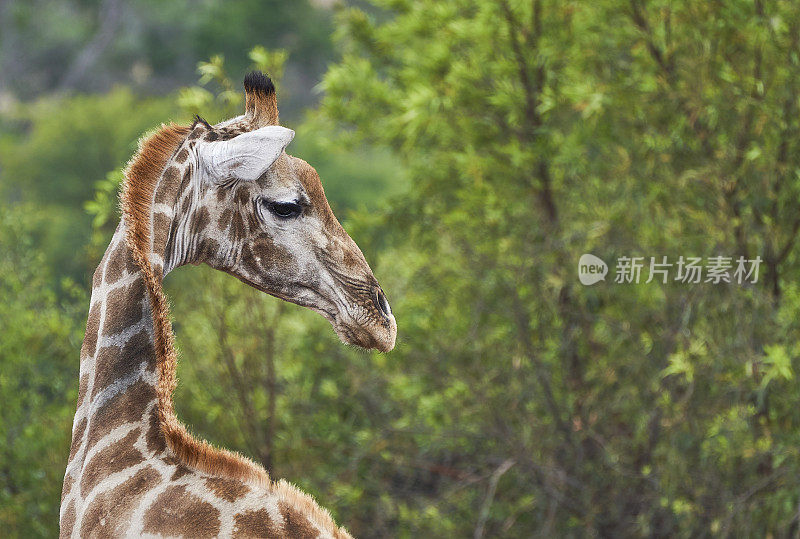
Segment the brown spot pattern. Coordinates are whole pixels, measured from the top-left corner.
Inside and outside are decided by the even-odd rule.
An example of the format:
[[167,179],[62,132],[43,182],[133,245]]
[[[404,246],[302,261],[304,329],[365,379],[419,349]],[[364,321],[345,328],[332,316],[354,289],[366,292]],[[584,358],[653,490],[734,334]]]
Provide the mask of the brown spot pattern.
[[81,537],[122,537],[130,526],[130,518],[144,494],[156,486],[161,481],[161,477],[156,470],[149,466],[140,470],[129,479],[110,491],[100,493],[86,509],[82,518]]
[[129,248],[124,242],[120,242],[116,249],[110,253],[107,266],[105,280],[107,284],[112,284],[118,281],[123,275],[125,270],[131,274],[136,273],[138,269]]
[[220,249],[220,244],[215,240],[211,238],[204,238],[200,244],[198,250],[197,259],[200,261],[204,261],[209,263],[213,266]]
[[279,509],[284,519],[284,529],[287,536],[296,539],[311,539],[315,538],[320,534],[317,530],[306,517],[301,514],[294,508],[282,500],[279,504]]
[[288,275],[297,270],[292,253],[284,247],[275,244],[266,237],[262,237],[253,242],[245,245],[242,250],[242,254],[241,263],[245,269],[253,275],[261,275],[272,270],[279,270],[281,274]]
[[191,473],[191,469],[186,466],[179,463],[176,465],[176,469],[173,473],[170,479],[171,481],[175,481],[180,478]]
[[282,535],[282,530],[271,519],[266,509],[260,509],[256,511],[252,510],[243,512],[235,516],[235,520],[233,534],[233,538],[267,538],[278,537]]
[[113,345],[105,347],[99,349],[96,361],[95,378],[92,394],[92,399],[116,380],[127,376],[139,369],[142,363],[146,363],[151,371],[155,369],[155,350],[151,338],[145,329],[143,329],[128,340],[122,348]]
[[233,502],[248,493],[250,489],[245,484],[240,481],[232,479],[219,477],[206,478],[205,482],[207,486],[216,496],[229,502]]
[[99,334],[100,318],[101,302],[97,302],[93,303],[89,311],[86,330],[81,352],[81,357],[86,358],[94,355]]
[[242,186],[237,189],[235,193],[235,200],[236,204],[244,208],[245,207],[249,206],[250,192],[248,188]]
[[75,524],[76,514],[75,501],[73,498],[69,503],[60,521],[60,537],[69,537],[72,533],[73,528]]
[[79,382],[79,386],[78,399],[77,406],[80,407],[85,399],[88,388],[88,384],[90,376],[90,372],[85,372],[80,378]]
[[219,139],[223,141],[232,139],[242,133],[241,131],[228,128],[224,128],[220,130]]
[[103,275],[104,262],[107,255],[105,255],[95,270],[93,274],[92,281],[92,285],[93,289],[100,287],[102,283]]
[[161,430],[158,415],[158,411],[156,406],[154,406],[149,414],[148,429],[145,438],[148,451],[155,452],[162,450],[166,447],[166,440]]
[[246,231],[244,221],[240,212],[236,210],[233,215],[233,219],[232,222],[233,226],[231,232],[234,238],[241,238],[245,236]]
[[86,428],[88,420],[85,416],[77,425],[75,429],[73,434],[72,439],[68,461],[71,462],[74,458],[81,445],[83,438],[84,432]]
[[211,504],[188,492],[184,485],[168,487],[153,503],[144,515],[144,532],[165,535],[173,535],[198,538],[203,537],[214,537],[219,533],[220,525],[219,511]]
[[343,264],[347,267],[354,270],[364,265],[364,261],[360,260],[358,256],[354,250],[348,249],[342,249],[343,257]]
[[258,229],[260,223],[259,222],[258,217],[255,211],[250,211],[247,215],[248,230],[252,232]]
[[187,160],[189,153],[188,155],[188,151],[186,148],[182,148],[176,155],[175,158],[177,162],[182,164],[183,163]]
[[171,206],[173,205],[178,194],[181,181],[181,174],[179,169],[175,166],[169,166],[162,175],[155,192],[154,199],[154,203],[162,203]]
[[145,292],[144,280],[140,278],[128,285],[115,289],[108,294],[106,305],[106,313],[104,329],[104,336],[111,336],[117,334],[136,323],[142,318],[142,314],[141,303],[144,298]]
[[226,208],[222,213],[219,219],[218,224],[218,228],[221,232],[225,232],[229,226],[231,222],[233,214],[233,210]]
[[97,442],[114,429],[127,423],[140,421],[143,413],[149,404],[156,399],[155,389],[143,380],[139,380],[124,391],[109,399],[93,416],[89,429],[87,450],[94,446]]
[[72,475],[65,475],[64,482],[63,480],[61,499],[62,504],[67,495],[71,492],[74,483],[74,479]]
[[153,250],[157,253],[164,253],[167,243],[172,223],[172,219],[162,213],[159,212],[154,214],[153,219]]
[[195,213],[192,225],[192,231],[194,234],[198,234],[204,230],[208,225],[210,221],[210,215],[209,210],[205,207],[200,207]]
[[99,483],[110,475],[136,465],[144,461],[143,455],[133,445],[139,436],[141,429],[137,427],[121,439],[109,445],[100,451],[84,466],[81,476],[81,493],[85,496]]
[[170,482],[174,482],[182,477],[194,473],[192,469],[187,466],[180,460],[176,457],[167,453],[161,453],[159,457],[160,460],[167,465],[175,468],[170,478]]

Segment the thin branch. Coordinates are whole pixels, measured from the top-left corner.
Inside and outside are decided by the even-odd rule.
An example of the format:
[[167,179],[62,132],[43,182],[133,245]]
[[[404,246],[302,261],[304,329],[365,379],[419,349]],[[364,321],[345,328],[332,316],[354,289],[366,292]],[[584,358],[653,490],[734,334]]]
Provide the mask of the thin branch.
[[536,353],[530,338],[530,321],[528,316],[521,304],[520,300],[516,292],[513,296],[514,308],[514,315],[518,330],[518,337],[523,347],[525,353],[534,365],[536,370],[536,379],[543,393],[547,407],[548,407],[557,427],[564,435],[566,441],[574,448],[573,432],[561,416],[561,411],[555,399],[550,383],[546,375],[546,369]]
[[[643,35],[649,53],[662,73],[669,89],[674,91],[677,80],[677,71],[674,57],[661,50],[657,45],[640,0],[630,0],[631,11],[630,16],[635,26]],[[676,99],[678,105],[682,110],[703,149],[707,154],[711,154],[713,150],[710,145],[708,135],[710,131],[700,116],[700,111],[693,108],[680,94]]]
[[644,35],[646,45],[650,54],[664,73],[671,85],[675,75],[675,70],[674,61],[660,48],[656,44],[650,25],[643,10],[640,0],[630,0],[631,12],[631,17],[635,25]]
[[800,217],[796,217],[792,225],[791,230],[789,237],[783,246],[778,253],[775,260],[776,264],[782,263],[791,251],[794,245],[797,238],[798,232],[800,232]]
[[[502,0],[500,4],[507,27],[512,50],[517,68],[518,75],[524,92],[525,102],[524,110],[527,126],[521,133],[521,143],[530,144],[534,142],[543,123],[541,116],[538,111],[541,93],[546,81],[546,72],[544,66],[540,64],[531,75],[524,50],[524,45],[535,50],[541,37],[542,31],[542,25],[541,4],[540,0],[534,0],[532,11],[533,30],[529,42],[523,42],[520,38],[520,33],[516,19],[507,0]],[[542,158],[537,167],[539,179],[541,184],[537,190],[538,196],[550,223],[554,224],[558,222],[558,214],[552,193],[552,180],[547,162]]]
[[[276,406],[277,390],[275,362],[275,333],[274,324],[270,324],[266,332],[265,355],[267,370],[266,387],[268,399],[268,415],[264,443],[265,448],[262,457],[262,461],[269,472],[273,474],[274,460],[274,441],[276,422]],[[281,316],[282,304],[279,304],[277,317]]]
[[490,479],[486,497],[480,511],[479,519],[474,532],[474,539],[480,539],[484,536],[486,523],[490,513],[491,506],[493,502],[499,480],[515,463],[513,459],[508,459],[501,464],[493,473]]

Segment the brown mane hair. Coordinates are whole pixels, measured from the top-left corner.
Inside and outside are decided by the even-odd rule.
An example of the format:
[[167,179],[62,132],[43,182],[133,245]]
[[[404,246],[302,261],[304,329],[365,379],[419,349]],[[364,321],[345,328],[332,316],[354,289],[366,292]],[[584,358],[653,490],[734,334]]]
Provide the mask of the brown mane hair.
[[228,477],[259,485],[278,494],[316,520],[321,527],[328,530],[336,537],[350,537],[346,530],[337,526],[326,509],[321,507],[309,496],[283,480],[273,483],[265,469],[251,460],[235,452],[214,447],[206,441],[195,438],[175,416],[172,396],[176,385],[177,352],[174,345],[174,335],[171,324],[167,299],[163,291],[161,269],[151,264],[152,207],[156,188],[169,161],[198,122],[209,125],[199,119],[189,126],[164,123],[159,130],[140,139],[139,148],[127,165],[120,200],[122,213],[126,228],[126,241],[142,273],[152,307],[157,369],[157,400],[159,425],[168,445],[178,460],[190,467],[211,475]]

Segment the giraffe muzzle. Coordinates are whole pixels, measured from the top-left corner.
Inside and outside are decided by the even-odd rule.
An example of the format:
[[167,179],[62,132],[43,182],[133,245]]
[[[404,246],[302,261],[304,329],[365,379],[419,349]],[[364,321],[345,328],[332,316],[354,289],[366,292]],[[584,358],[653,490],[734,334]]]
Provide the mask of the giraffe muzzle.
[[334,328],[343,342],[367,349],[373,349],[383,352],[389,352],[394,348],[397,330],[396,321],[388,301],[381,288],[376,284],[369,293],[362,296],[357,300],[343,307],[333,323]]

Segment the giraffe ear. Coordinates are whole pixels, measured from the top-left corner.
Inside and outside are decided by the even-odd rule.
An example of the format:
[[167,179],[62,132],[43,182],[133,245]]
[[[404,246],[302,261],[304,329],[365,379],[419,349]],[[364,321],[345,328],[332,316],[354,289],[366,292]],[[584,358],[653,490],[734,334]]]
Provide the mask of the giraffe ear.
[[231,139],[223,141],[205,142],[197,144],[197,151],[200,160],[214,182],[224,182],[232,178],[249,181],[255,180],[262,176],[279,157],[294,136],[294,131],[281,126],[267,126],[255,130],[243,133]]

